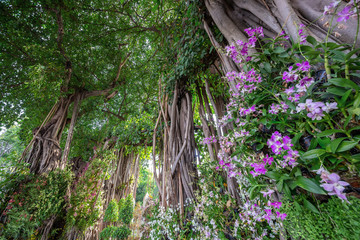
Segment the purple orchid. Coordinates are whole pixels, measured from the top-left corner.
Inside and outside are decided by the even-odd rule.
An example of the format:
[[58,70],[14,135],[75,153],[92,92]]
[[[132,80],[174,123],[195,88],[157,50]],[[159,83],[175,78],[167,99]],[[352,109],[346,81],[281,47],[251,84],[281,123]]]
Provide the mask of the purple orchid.
[[338,103],[335,102],[331,103],[325,103],[325,106],[322,107],[322,110],[326,112],[327,113],[328,113],[332,110],[338,109],[337,104]]
[[273,202],[269,204],[275,208],[280,209],[280,208],[282,204],[281,202]]
[[264,164],[268,164],[271,165],[274,159],[272,158],[274,157],[269,157],[268,154],[264,157],[266,158],[263,158],[263,161],[266,163]]
[[284,220],[287,216],[287,214],[285,213],[276,212],[278,218],[281,218],[279,219]]
[[334,173],[329,174],[329,175],[325,173],[324,175],[326,175],[322,181],[326,183],[319,185],[322,186],[326,191],[330,192],[327,194],[332,195],[337,195],[340,199],[348,201],[344,193],[343,195],[344,186],[348,186],[350,184],[344,181],[340,181],[340,177],[338,174]]
[[334,1],[328,5],[324,7],[324,13],[322,14],[326,15],[334,12],[335,9],[341,1],[342,0],[336,0],[338,1]]
[[301,71],[305,72],[309,71],[310,67],[311,67],[308,61],[305,61],[301,63],[296,63],[297,68],[298,66],[298,71]]
[[[272,193],[274,193],[274,190],[269,189],[268,191],[260,191],[263,195],[263,197],[267,197],[271,196]],[[271,210],[269,209],[267,210],[271,212]],[[266,209],[265,210],[266,212]]]
[[346,22],[350,17],[351,16],[355,14],[355,11],[353,10],[351,10],[353,6],[350,4],[351,5],[347,5],[343,10],[338,13],[339,19],[338,17],[337,22],[342,22],[342,21]]

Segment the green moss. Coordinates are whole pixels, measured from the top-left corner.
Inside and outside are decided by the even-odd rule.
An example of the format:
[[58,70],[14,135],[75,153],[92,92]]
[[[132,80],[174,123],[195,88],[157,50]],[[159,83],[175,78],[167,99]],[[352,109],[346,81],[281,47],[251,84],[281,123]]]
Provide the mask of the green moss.
[[360,200],[356,198],[349,198],[350,204],[343,202],[337,198],[332,198],[326,203],[322,203],[319,207],[320,214],[318,214],[303,208],[301,209],[297,208],[293,202],[286,202],[283,211],[289,214],[283,224],[289,235],[296,239],[316,240],[325,239],[338,239],[355,240],[359,239],[360,233]]

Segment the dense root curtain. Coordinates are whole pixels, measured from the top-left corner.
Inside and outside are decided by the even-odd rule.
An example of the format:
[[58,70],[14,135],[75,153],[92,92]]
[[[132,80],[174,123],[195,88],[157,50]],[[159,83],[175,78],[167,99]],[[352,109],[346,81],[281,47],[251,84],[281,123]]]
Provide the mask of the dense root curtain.
[[[167,96],[160,102],[160,111],[156,126],[154,133],[155,138],[157,128],[162,120],[164,127],[161,138],[161,142],[156,142],[158,145],[159,153],[156,157],[155,151],[155,145],[153,154],[154,162],[154,173],[156,182],[159,188],[161,203],[163,207],[180,205],[182,214],[184,209],[184,203],[186,199],[195,199],[195,190],[197,190],[197,177],[195,151],[196,148],[194,136],[194,128],[192,102],[191,94],[187,91],[185,87],[179,87],[179,84],[176,84],[171,105],[167,101]],[[156,169],[156,158],[158,159],[160,169]]]

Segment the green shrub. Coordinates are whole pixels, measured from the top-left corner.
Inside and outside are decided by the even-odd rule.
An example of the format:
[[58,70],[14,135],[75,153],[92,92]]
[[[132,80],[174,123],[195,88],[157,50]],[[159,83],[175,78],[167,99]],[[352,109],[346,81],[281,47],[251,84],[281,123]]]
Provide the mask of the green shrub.
[[120,240],[125,239],[131,234],[131,230],[126,226],[122,226],[118,227],[114,226],[107,226],[100,234],[100,239],[105,240],[113,239],[117,239]]
[[126,226],[120,226],[122,227],[117,227],[114,232],[112,236],[113,238],[118,239],[125,239],[131,234],[131,230]]
[[111,238],[114,234],[115,231],[117,227],[113,226],[109,226],[105,228],[105,230],[104,228],[100,234],[100,239],[103,240],[107,240]]
[[133,217],[133,199],[132,195],[128,195],[124,200],[120,200],[121,206],[119,210],[119,221],[120,221],[127,225],[130,224],[131,221]]
[[111,200],[105,212],[104,221],[107,222],[116,222],[118,218],[119,212],[118,205],[116,201],[115,200]]

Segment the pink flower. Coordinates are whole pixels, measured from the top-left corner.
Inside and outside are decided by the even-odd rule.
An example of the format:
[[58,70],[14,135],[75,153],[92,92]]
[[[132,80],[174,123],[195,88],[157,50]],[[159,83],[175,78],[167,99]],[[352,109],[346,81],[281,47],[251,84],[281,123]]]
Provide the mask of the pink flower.
[[282,218],[280,219],[283,220],[286,218],[287,214],[285,213],[276,212],[278,218]]

